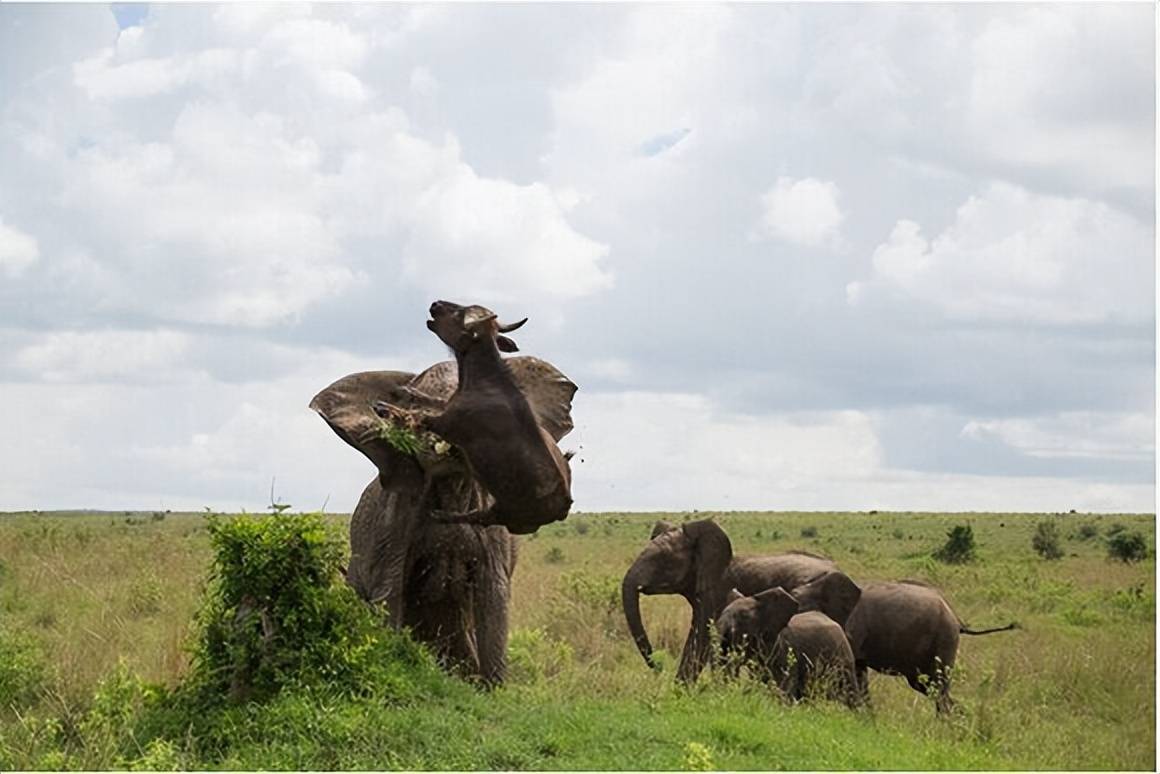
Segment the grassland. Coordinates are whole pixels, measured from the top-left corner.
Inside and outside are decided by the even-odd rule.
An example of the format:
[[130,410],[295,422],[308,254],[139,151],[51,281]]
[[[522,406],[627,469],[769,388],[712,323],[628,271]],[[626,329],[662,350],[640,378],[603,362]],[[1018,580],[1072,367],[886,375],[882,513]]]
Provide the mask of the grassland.
[[[1142,532],[1155,547],[1154,516],[1093,515],[764,513],[664,514],[677,520],[712,516],[727,530],[738,553],[770,553],[797,548],[830,555],[856,580],[919,578],[941,587],[962,618],[976,627],[1020,621],[1021,631],[963,638],[954,691],[961,707],[951,719],[937,719],[930,704],[897,678],[871,675],[872,708],[856,712],[822,702],[791,708],[757,684],[725,684],[709,674],[692,690],[675,687],[671,673],[688,627],[688,606],[679,598],[645,597],[641,608],[654,645],[668,653],[663,674],[648,672],[627,635],[618,599],[619,580],[661,514],[577,514],[523,541],[513,588],[509,685],[489,694],[440,676],[427,678],[420,698],[337,700],[323,693],[289,692],[268,704],[241,707],[216,719],[210,742],[150,729],[137,712],[156,685],[176,686],[188,669],[188,646],[210,556],[202,515],[101,514],[0,515],[0,728],[0,768],[112,768],[817,769],[1151,769],[1155,768],[1155,556],[1134,565],[1108,560],[1104,537],[1117,526]],[[943,565],[929,557],[956,523],[973,526],[979,557],[966,565]],[[1049,517],[1058,521],[1065,556],[1055,562],[1042,559],[1030,547],[1036,524]],[[335,530],[346,530],[347,517],[335,515]]]

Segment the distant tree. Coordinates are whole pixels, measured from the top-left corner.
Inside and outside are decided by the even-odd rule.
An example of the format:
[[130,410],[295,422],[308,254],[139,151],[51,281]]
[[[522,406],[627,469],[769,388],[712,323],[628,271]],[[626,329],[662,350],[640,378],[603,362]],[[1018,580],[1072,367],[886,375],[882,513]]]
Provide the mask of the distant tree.
[[1059,544],[1060,539],[1058,529],[1054,521],[1043,521],[1038,524],[1032,539],[1032,547],[1043,558],[1049,560],[1055,560],[1064,556]]
[[975,556],[975,546],[972,528],[968,525],[957,525],[947,532],[948,538],[946,543],[933,554],[934,558],[945,563],[957,564],[964,563],[974,560]]
[[1147,542],[1142,534],[1136,531],[1119,531],[1108,538],[1108,550],[1109,558],[1116,559],[1128,563],[1140,561],[1146,558],[1148,554]]

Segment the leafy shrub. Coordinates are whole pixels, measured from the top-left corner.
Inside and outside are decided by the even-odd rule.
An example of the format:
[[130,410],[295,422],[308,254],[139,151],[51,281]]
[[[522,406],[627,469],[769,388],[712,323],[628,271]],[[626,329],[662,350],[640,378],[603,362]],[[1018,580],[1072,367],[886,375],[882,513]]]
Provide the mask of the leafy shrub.
[[1116,559],[1127,563],[1140,561],[1146,558],[1148,554],[1147,544],[1143,535],[1137,531],[1118,531],[1113,534],[1109,531],[1111,535],[1108,539],[1108,552],[1109,558]]
[[808,526],[802,528],[800,532],[802,538],[816,538],[818,535],[818,531],[816,527],[812,526]]
[[585,659],[607,651],[607,640],[625,636],[624,619],[620,604],[620,578],[612,575],[596,574],[586,570],[579,569],[562,573],[557,580],[557,587],[548,604],[548,617],[544,630],[553,638],[571,643],[580,658]]
[[1090,523],[1085,523],[1080,525],[1077,531],[1077,537],[1081,540],[1089,540],[1099,535],[1100,530],[1096,524]]
[[588,523],[584,521],[577,520],[573,522],[573,527],[576,533],[577,534],[582,536],[588,533],[590,527]]
[[1136,620],[1149,621],[1155,618],[1155,595],[1150,591],[1145,591],[1143,584],[1137,584],[1128,588],[1118,589],[1111,593],[1107,601],[1110,608]]
[[934,558],[946,563],[957,564],[972,561],[975,557],[975,546],[972,528],[968,525],[957,525],[947,532],[948,538],[945,544],[933,553]]
[[562,550],[558,546],[554,546],[545,553],[544,559],[547,564],[558,564],[564,562],[564,555]]
[[569,667],[573,661],[573,650],[567,642],[554,639],[542,628],[516,629],[510,635],[508,645],[508,677],[515,682],[534,683],[554,677]]
[[115,670],[98,683],[91,704],[77,725],[77,734],[81,749],[77,752],[80,762],[97,769],[103,761],[107,768],[109,761],[116,761],[118,767],[125,767],[128,756],[139,754],[135,741],[137,726],[144,712],[157,706],[167,695],[162,686],[146,683],[122,662]]
[[328,690],[355,695],[384,691],[398,697],[413,694],[415,677],[437,670],[429,653],[405,635],[385,629],[376,613],[363,603],[346,584],[338,581],[343,543],[316,514],[209,517],[209,533],[214,556],[208,589],[199,617],[200,637],[194,652],[191,684],[203,695],[263,699],[289,684],[326,686]]
[[891,533],[892,537],[896,540],[901,540],[905,538],[905,533],[900,528],[896,528]]
[[1049,560],[1055,560],[1064,556],[1059,544],[1059,533],[1056,523],[1052,521],[1043,521],[1038,523],[1036,530],[1032,537],[1032,547],[1043,558]]
[[42,688],[46,673],[43,659],[31,640],[16,632],[0,628],[0,711],[15,708],[19,709],[34,703],[38,698]]
[[600,613],[611,613],[619,610],[621,580],[611,575],[598,575],[582,570],[562,573],[558,582],[558,600],[575,609]]

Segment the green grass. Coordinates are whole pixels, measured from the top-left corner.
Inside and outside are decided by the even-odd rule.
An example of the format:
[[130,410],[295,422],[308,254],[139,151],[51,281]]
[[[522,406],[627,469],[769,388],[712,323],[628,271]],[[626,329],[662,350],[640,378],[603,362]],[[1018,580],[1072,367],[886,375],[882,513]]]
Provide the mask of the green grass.
[[[30,666],[26,678],[0,668],[0,769],[96,768],[323,769],[1153,769],[1155,765],[1155,554],[1136,564],[1108,560],[1105,537],[1114,525],[1141,533],[1155,549],[1153,516],[1057,515],[1063,558],[1049,562],[1036,555],[1031,539],[1044,515],[971,514],[665,513],[674,520],[715,516],[740,554],[802,549],[831,556],[856,580],[916,578],[938,585],[963,619],[977,627],[1020,621],[1020,631],[963,638],[953,692],[960,708],[951,719],[935,718],[932,705],[898,678],[871,675],[872,708],[857,712],[825,703],[789,706],[758,685],[723,683],[708,674],[692,689],[677,688],[671,679],[689,621],[688,604],[676,597],[645,597],[641,610],[665,672],[647,671],[628,636],[616,593],[622,573],[646,542],[656,514],[576,514],[523,540],[513,590],[510,680],[488,694],[440,674],[420,679],[421,692],[396,700],[340,697],[319,689],[285,690],[270,702],[207,711],[194,735],[172,692],[190,671],[188,649],[212,554],[202,515],[49,514],[0,516],[0,655]],[[975,561],[949,566],[931,558],[955,525],[971,526],[976,550]],[[329,516],[343,530],[348,517]]]

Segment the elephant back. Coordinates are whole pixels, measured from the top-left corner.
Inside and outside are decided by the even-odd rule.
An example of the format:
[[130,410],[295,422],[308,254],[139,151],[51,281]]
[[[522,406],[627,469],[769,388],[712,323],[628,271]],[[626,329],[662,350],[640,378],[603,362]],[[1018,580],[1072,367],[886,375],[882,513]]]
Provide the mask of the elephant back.
[[832,560],[802,552],[791,552],[784,554],[735,558],[726,571],[726,588],[737,588],[743,595],[751,596],[770,588],[779,586],[789,591],[827,572],[837,570],[837,566]]
[[866,661],[870,667],[884,671],[903,672],[912,665],[924,665],[936,655],[947,665],[953,665],[959,637],[959,620],[937,589],[924,585],[885,582],[868,584],[863,590],[861,597],[846,623],[846,631],[857,658]]

